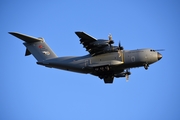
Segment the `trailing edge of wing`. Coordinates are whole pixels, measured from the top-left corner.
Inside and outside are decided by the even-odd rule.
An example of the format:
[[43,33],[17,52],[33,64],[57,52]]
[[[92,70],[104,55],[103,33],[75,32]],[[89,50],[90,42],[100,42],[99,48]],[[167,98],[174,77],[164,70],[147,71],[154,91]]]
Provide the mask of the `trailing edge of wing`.
[[111,61],[101,61],[101,63],[96,63],[88,65],[88,67],[98,67],[103,66],[110,65],[114,66],[123,64],[123,62],[121,61],[113,60]]
[[15,32],[9,32],[9,34],[10,34],[28,43],[39,42],[39,41],[43,41],[43,39],[41,38],[36,38],[29,36],[19,33]]

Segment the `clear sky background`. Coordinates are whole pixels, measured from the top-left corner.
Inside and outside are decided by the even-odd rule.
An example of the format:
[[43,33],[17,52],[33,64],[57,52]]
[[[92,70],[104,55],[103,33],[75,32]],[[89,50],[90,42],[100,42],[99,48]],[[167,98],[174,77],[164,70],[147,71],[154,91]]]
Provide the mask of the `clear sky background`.
[[[64,1],[56,0],[53,1],[35,0],[26,1],[22,0],[0,0],[0,52],[1,56],[0,63],[0,120],[121,120],[180,120],[180,93],[179,60],[180,20],[180,0],[126,0],[122,1],[118,0],[96,0],[84,1],[76,0],[72,1],[68,0]],[[125,49],[151,48],[156,49],[165,49],[165,51],[161,51],[163,58],[156,63],[150,66],[148,70],[141,68],[131,69],[131,74],[129,82],[126,82],[125,78],[115,78],[114,84],[106,84],[97,77],[89,75],[81,74],[38,66],[33,56],[24,57],[25,49],[22,41],[8,34],[8,31],[19,32],[36,37],[43,37],[49,45],[58,56],[78,56],[88,54],[80,43],[78,37],[73,33],[76,31],[83,31],[97,38],[108,38],[108,34],[111,33],[116,45],[120,40]]]

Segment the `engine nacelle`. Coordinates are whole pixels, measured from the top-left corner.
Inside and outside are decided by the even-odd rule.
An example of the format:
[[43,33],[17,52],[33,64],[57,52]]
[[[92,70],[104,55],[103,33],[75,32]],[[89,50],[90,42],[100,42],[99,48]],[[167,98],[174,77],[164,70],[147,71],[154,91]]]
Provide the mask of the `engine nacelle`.
[[103,51],[106,52],[118,52],[118,47],[116,46],[106,46],[108,47],[104,47]]
[[105,46],[109,45],[108,40],[98,40],[92,43],[91,44],[91,45],[96,46]]
[[98,39],[98,40],[92,43],[91,44],[91,45],[96,46],[107,46],[114,43],[114,41],[112,39],[111,41],[102,39]]
[[114,77],[118,77],[116,78],[123,77],[129,77],[127,76],[131,75],[131,71],[130,73],[127,69],[125,72],[119,73],[114,75]]
[[115,74],[114,77],[118,78],[121,77],[125,77],[126,75],[126,73],[117,73],[119,74]]

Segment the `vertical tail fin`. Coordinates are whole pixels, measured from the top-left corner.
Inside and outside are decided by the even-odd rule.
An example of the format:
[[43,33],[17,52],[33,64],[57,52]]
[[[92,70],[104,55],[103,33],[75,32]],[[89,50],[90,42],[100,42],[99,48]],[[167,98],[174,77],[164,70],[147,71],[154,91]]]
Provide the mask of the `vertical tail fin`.
[[14,32],[9,32],[9,34],[10,34],[26,42],[22,43],[26,46],[26,49],[25,56],[27,56],[31,54],[38,60],[36,61],[41,61],[54,58],[58,57],[56,55],[51,49],[45,42],[43,38],[36,38],[22,34]]

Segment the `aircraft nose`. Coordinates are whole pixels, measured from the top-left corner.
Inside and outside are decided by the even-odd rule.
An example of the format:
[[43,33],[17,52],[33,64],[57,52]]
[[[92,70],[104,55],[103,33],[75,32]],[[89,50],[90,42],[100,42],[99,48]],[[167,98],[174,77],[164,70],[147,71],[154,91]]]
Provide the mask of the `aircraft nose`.
[[162,57],[162,56],[158,51],[157,56],[159,61]]

